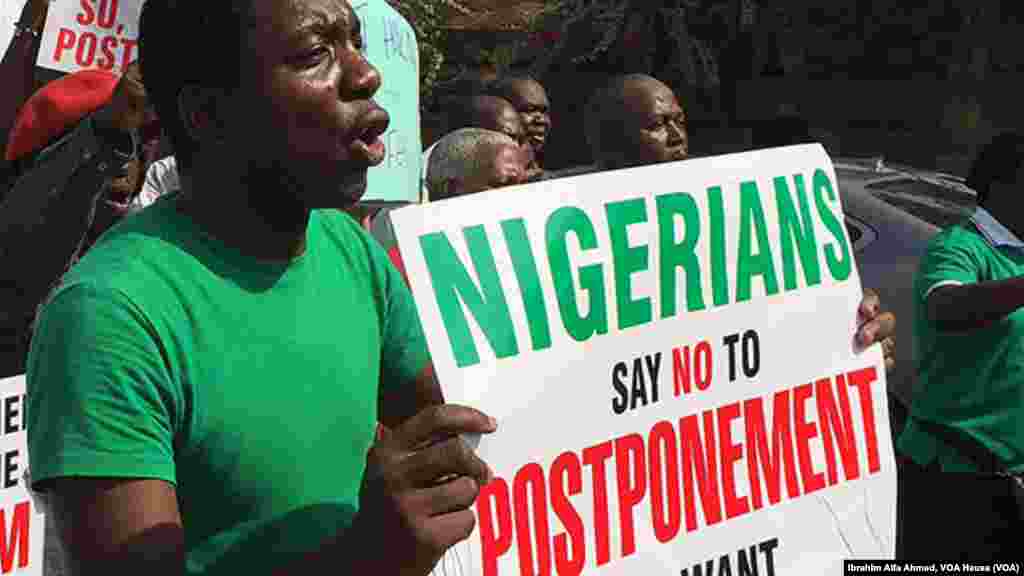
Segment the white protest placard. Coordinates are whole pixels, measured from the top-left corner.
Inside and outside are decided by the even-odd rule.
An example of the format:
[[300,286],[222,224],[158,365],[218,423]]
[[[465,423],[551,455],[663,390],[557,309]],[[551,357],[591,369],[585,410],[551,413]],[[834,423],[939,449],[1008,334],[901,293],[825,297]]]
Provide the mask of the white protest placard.
[[0,60],[4,57],[15,34],[15,27],[27,0],[0,0]]
[[43,572],[43,560],[45,532],[43,510],[39,510],[26,485],[25,476],[28,471],[27,438],[25,428],[26,386],[24,374],[0,380],[0,575],[42,576]]
[[853,343],[862,291],[830,159],[819,145],[804,145],[552,180],[398,210],[391,216],[437,373],[448,402],[478,407],[499,420],[498,432],[481,438],[476,451],[494,469],[496,480],[482,488],[476,504],[477,525],[471,537],[446,555],[444,572],[487,575],[574,574],[705,576],[712,574],[839,574],[843,559],[894,557],[896,472],[887,413],[884,363],[879,345],[860,351]]
[[37,61],[37,66],[69,73],[94,68],[123,73],[129,64],[137,58],[138,27],[142,0],[52,0],[48,11]]

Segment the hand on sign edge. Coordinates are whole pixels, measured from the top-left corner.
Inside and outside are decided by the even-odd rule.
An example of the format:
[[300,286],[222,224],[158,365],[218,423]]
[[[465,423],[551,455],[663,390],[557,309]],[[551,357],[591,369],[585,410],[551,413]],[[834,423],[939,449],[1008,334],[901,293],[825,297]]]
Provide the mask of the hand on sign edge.
[[864,289],[864,296],[858,308],[858,330],[856,336],[856,342],[858,351],[865,349],[877,342],[882,344],[886,372],[891,372],[895,365],[895,342],[894,338],[896,318],[892,312],[881,312],[880,297],[874,289]]
[[397,573],[427,574],[448,548],[469,537],[475,526],[475,517],[471,509],[481,487],[491,481],[493,473],[459,435],[489,433],[496,431],[496,421],[478,410],[450,404],[430,406],[393,429],[381,428],[378,439],[369,450],[360,508],[352,527],[363,550],[352,553],[370,554],[379,560],[374,568],[393,570]]

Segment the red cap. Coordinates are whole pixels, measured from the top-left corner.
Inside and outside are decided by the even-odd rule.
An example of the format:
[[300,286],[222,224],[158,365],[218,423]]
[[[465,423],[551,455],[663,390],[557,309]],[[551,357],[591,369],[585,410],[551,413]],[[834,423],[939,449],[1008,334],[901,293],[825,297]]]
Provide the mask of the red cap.
[[8,141],[5,156],[7,161],[13,161],[41,149],[89,115],[101,108],[110,101],[120,77],[104,70],[90,69],[67,75],[45,85],[29,98],[19,111]]

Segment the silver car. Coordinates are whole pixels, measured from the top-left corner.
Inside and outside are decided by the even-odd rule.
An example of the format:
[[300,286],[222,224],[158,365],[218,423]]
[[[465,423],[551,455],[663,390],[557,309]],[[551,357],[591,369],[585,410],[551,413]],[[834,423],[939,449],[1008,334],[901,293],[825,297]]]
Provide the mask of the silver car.
[[964,179],[948,174],[886,164],[881,158],[863,159],[835,158],[833,162],[850,234],[863,285],[878,290],[885,308],[896,314],[897,363],[893,373],[889,375],[890,409],[894,429],[901,429],[905,411],[912,400],[916,383],[912,336],[914,319],[913,284],[919,261],[930,239],[939,231],[968,217],[976,207],[976,193],[965,185]]

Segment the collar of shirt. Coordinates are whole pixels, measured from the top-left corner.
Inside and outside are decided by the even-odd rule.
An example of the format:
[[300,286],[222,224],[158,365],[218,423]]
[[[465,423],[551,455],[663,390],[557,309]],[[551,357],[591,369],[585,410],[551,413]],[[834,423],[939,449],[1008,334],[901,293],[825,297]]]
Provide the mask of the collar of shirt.
[[432,153],[437,145],[437,141],[423,152],[422,157],[422,165],[421,186],[420,203],[425,203],[429,202],[429,190],[427,186],[427,179],[430,157]]
[[996,220],[997,219],[982,207],[977,207],[971,219],[986,240],[994,247],[1000,247],[1013,248],[1019,250],[1024,250],[1024,242],[1008,229]]

